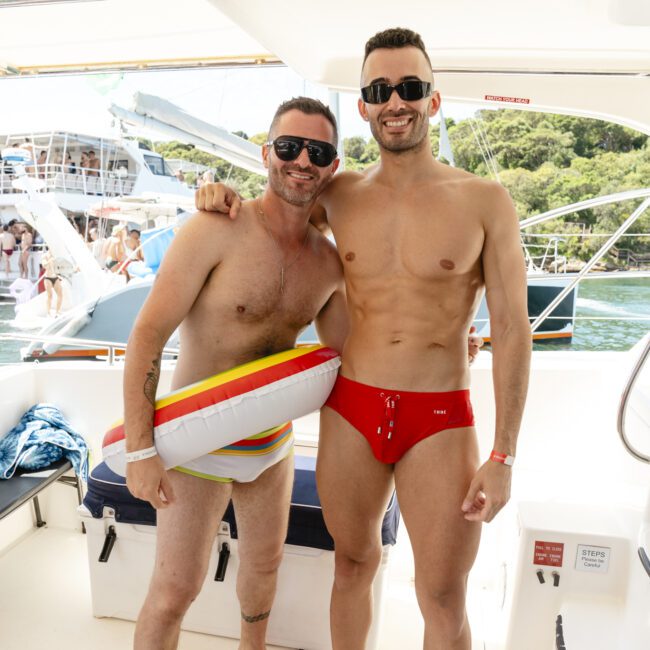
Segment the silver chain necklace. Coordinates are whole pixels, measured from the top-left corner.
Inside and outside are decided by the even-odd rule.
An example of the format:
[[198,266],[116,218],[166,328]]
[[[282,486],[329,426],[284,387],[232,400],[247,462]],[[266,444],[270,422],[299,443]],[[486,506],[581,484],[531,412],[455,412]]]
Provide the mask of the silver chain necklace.
[[300,249],[293,259],[289,264],[284,265],[284,256],[282,248],[273,234],[269,226],[264,212],[262,208],[261,197],[257,201],[258,212],[266,231],[273,241],[279,254],[280,260],[281,276],[280,293],[284,293],[285,276],[285,272],[289,270],[298,260],[301,256],[305,248],[309,233],[309,223],[307,226],[305,236]]

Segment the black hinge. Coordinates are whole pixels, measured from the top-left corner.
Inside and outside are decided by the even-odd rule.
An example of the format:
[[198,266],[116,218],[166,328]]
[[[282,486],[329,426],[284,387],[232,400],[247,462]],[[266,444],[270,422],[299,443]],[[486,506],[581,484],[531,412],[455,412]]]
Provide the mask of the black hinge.
[[114,525],[110,525],[108,531],[106,535],[104,544],[99,557],[98,561],[104,563],[108,562],[111,553],[117,537]]
[[219,554],[218,564],[214,580],[216,581],[223,582],[224,581],[230,554],[229,545],[227,542],[224,542],[221,547]]

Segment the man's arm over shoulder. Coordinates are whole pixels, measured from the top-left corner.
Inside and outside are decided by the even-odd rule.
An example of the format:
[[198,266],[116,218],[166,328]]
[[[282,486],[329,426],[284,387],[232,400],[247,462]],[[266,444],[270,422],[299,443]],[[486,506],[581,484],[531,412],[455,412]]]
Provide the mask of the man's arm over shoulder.
[[[124,403],[127,452],[153,446],[153,419],[155,396],[159,378],[162,351],[168,339],[190,310],[212,270],[219,264],[227,239],[218,236],[229,224],[224,221],[221,229],[208,214],[197,213],[179,230],[165,256],[150,292],[137,318],[128,341],[124,377]],[[165,503],[160,496],[161,489],[170,502],[169,488],[165,489],[166,479],[159,459],[156,457],[134,463],[137,467],[127,466],[127,485],[135,496],[149,501],[156,507],[164,507]]]
[[322,344],[334,349],[341,353],[349,330],[349,321],[342,264],[335,246],[328,241],[324,241],[328,249],[328,262],[323,271],[331,276],[333,290],[327,301],[316,317],[315,322],[317,333]]
[[344,284],[341,280],[340,286],[333,292],[325,305],[318,314],[315,322],[318,335],[321,343],[341,353],[349,330],[349,322]]
[[[490,316],[490,331],[493,356],[493,377],[496,407],[496,424],[494,450],[514,457],[527,392],[532,340],[527,309],[527,285],[525,264],[521,247],[519,223],[513,204],[506,190],[496,183],[484,182],[480,188],[485,236],[482,258],[487,303]],[[488,460],[475,477],[463,507],[468,519],[490,521],[508,500],[510,491],[510,467]],[[477,497],[478,491],[486,493],[487,501],[481,505],[481,499]]]

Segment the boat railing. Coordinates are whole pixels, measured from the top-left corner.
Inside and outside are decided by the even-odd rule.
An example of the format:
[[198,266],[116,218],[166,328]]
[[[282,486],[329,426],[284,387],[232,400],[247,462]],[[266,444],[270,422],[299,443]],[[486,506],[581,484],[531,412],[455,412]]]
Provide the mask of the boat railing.
[[[73,173],[71,165],[59,164],[35,164],[26,168],[27,175],[43,180],[45,184],[45,191],[57,191],[74,193],[86,195],[114,196],[131,195],[137,176],[120,169],[116,170],[93,169],[75,167]],[[11,182],[16,176],[4,166],[0,166],[0,194],[14,193],[14,189]]]
[[[566,232],[568,233],[527,233],[522,243],[526,256],[526,260],[531,271],[548,271],[554,273],[567,273],[570,265],[567,255],[560,250],[560,246],[565,244],[572,239],[588,240],[587,239],[609,238],[612,234],[584,232],[576,233]],[[616,263],[625,265],[628,269],[631,267],[639,270],[650,267],[650,253],[642,253],[628,248],[612,246],[608,254]],[[642,238],[650,239],[650,233],[638,232],[640,233],[626,233],[619,239]]]
[[[108,365],[114,365],[119,351],[125,352],[127,346],[126,343],[101,340],[86,339],[54,335],[10,333],[0,334],[0,341],[21,341],[29,343],[40,343],[44,344],[73,346],[79,348],[99,349],[102,351],[106,350],[105,356]],[[172,357],[178,356],[179,352],[178,348],[165,347],[162,352],[163,356]]]
[[583,267],[580,271],[557,295],[531,324],[532,333],[538,329],[543,322],[575,287],[627,232],[634,223],[638,221],[650,205],[650,187],[639,190],[632,190],[605,196],[598,197],[559,208],[531,217],[520,222],[520,229],[522,233],[526,228],[570,214],[601,205],[636,199],[643,199],[640,203],[614,233],[608,236],[607,240]]
[[639,377],[650,355],[650,335],[648,335],[641,353],[630,375],[622,394],[617,417],[617,430],[625,448],[632,456],[641,461],[650,464],[650,456],[636,449],[630,441],[625,428],[626,414],[630,396]]
[[[549,241],[538,243],[523,243],[529,268],[532,270],[549,270],[555,273],[566,273],[567,269],[567,257],[559,252],[559,245],[567,241],[562,237],[553,235],[547,238]],[[538,254],[537,253],[541,248],[542,252]]]

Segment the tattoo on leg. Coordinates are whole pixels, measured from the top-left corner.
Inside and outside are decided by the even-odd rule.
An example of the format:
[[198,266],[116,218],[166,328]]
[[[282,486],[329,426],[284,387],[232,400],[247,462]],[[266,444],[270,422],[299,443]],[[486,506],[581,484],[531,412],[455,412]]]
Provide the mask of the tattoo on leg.
[[160,375],[160,358],[157,358],[152,361],[152,369],[147,373],[144,385],[144,394],[148,401],[153,405],[155,405],[155,397]]
[[256,615],[246,615],[242,610],[241,616],[244,621],[248,623],[253,623],[261,621],[267,619],[270,615],[270,610],[263,613]]

